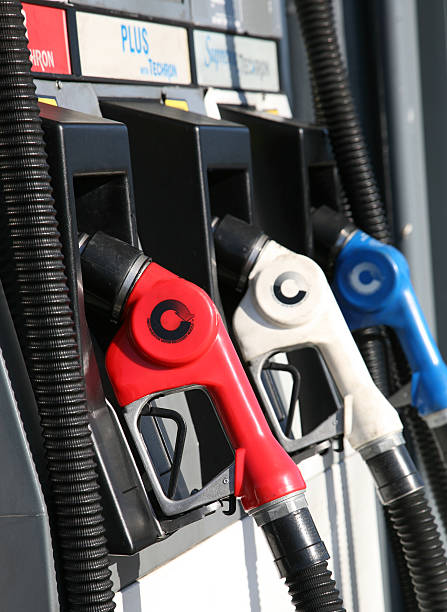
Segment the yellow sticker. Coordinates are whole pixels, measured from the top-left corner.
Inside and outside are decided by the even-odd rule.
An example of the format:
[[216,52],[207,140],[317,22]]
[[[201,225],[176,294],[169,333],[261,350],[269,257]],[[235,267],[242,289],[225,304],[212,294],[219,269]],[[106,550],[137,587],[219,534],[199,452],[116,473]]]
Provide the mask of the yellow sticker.
[[186,111],[190,111],[189,110],[188,104],[186,100],[176,99],[170,99],[166,98],[164,101],[164,105],[168,106]]
[[48,97],[38,97],[38,102],[42,102],[50,105],[57,106],[58,106],[58,104],[56,98]]
[[266,112],[273,115],[279,115],[279,113],[278,109],[266,109],[266,111],[264,112]]

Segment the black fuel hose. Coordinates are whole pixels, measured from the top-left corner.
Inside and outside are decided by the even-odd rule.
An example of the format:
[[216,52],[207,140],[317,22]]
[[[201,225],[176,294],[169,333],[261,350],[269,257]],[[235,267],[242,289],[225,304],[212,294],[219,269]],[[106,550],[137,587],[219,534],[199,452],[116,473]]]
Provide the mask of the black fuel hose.
[[425,473],[435,500],[439,515],[445,531],[447,532],[447,472],[442,454],[437,445],[432,431],[424,420],[419,415],[417,409],[411,406],[407,406],[401,413],[405,428],[406,436],[411,444],[418,450],[425,468]]
[[335,585],[335,581],[332,579],[330,570],[328,570],[327,562],[323,562],[300,571],[286,580],[292,602],[295,607],[296,612],[313,612],[316,610],[319,612],[344,612],[343,604]]
[[341,55],[331,0],[295,0],[309,62],[313,88],[317,93],[317,106],[319,117],[324,116],[345,193],[352,210],[352,217],[357,226],[376,238],[386,242],[390,242],[390,233],[386,221],[384,207],[379,194],[362,131],[353,100],[346,69]]
[[[319,117],[324,116],[343,185],[352,214],[352,218],[358,227],[383,242],[390,242],[390,230],[370,162],[368,153],[354,104],[346,69],[340,53],[332,0],[295,0],[310,65],[313,89],[317,94],[316,103]],[[424,492],[421,488],[386,505],[388,518],[391,522],[399,539],[401,551],[397,550],[398,556],[404,555],[408,572],[401,572],[400,578],[403,583],[403,593],[411,593],[408,583],[409,576],[420,610],[447,610],[447,563],[439,534]],[[387,394],[390,384],[386,370],[387,361],[381,338],[373,336],[382,333],[377,330],[368,329],[356,334],[366,363],[379,387]],[[410,594],[408,609],[415,606]]]
[[21,3],[16,0],[1,0],[0,5],[0,180],[1,276],[38,405],[50,479],[53,546],[58,569],[61,608],[73,612],[107,612],[115,609],[99,488],[85,396],[85,388],[65,273],[41,125],[27,46]]
[[354,338],[375,384],[386,398],[391,395],[390,387],[392,383],[387,366],[387,338],[384,328],[380,327],[373,327],[363,329],[353,333]]
[[423,490],[421,490],[399,499],[388,506],[389,515],[402,547],[412,581],[417,601],[421,612],[447,611],[447,565],[444,552],[437,527]]

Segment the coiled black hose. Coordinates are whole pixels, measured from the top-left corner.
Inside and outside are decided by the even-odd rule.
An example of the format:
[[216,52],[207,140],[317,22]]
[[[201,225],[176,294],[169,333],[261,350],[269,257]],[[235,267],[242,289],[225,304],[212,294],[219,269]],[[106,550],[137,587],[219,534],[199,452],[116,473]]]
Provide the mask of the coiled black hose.
[[425,468],[425,472],[439,512],[445,530],[447,533],[447,472],[444,461],[435,439],[432,431],[424,420],[419,415],[416,408],[408,406],[401,413],[405,428],[405,431],[410,443],[418,450]]
[[386,221],[385,212],[371,167],[366,146],[353,101],[346,70],[341,56],[331,0],[296,0],[296,5],[307,52],[314,89],[318,95],[318,116],[324,115],[344,190],[351,208],[353,219],[356,225],[376,238],[386,242],[390,242],[390,233]]
[[44,144],[20,2],[16,0],[1,0],[0,5],[0,216],[2,258],[0,272],[38,405],[50,477],[54,525],[53,542],[62,580],[62,608],[75,612],[107,612],[114,609],[100,495],[85,398],[85,387],[74,326],[45,153]]
[[391,546],[392,551],[400,586],[400,593],[404,606],[405,612],[419,612],[419,606],[415,594],[411,580],[405,557],[398,534],[396,532],[387,509],[385,509],[384,512],[387,532]]
[[[432,513],[427,501],[422,492],[418,492],[408,497],[416,500],[414,503],[423,524],[419,527],[416,518],[413,523],[413,529],[408,525],[406,534],[402,533],[395,520],[396,512],[406,517],[407,508],[411,508],[411,501],[398,500],[394,506],[385,506],[385,516],[391,536],[390,541],[395,561],[406,611],[428,610],[447,609],[444,588],[440,588],[437,582],[445,579],[447,568],[443,549]],[[390,338],[384,328],[367,328],[353,334],[367,366],[376,385],[386,397],[395,392],[409,377],[408,365],[400,347],[394,348],[391,341],[395,340],[393,332]],[[445,530],[447,513],[447,470],[431,430],[414,407],[408,406],[401,413],[406,437],[414,448],[418,448]],[[413,556],[417,554],[417,542],[422,543],[426,536],[430,541],[430,551],[434,551],[435,565],[412,563],[409,548],[411,542]],[[387,367],[387,362],[395,365],[387,357],[394,349],[399,357],[398,369],[390,371]],[[419,585],[429,583],[434,579],[437,585],[432,588],[428,586],[422,594]],[[436,601],[438,593],[443,606],[439,607]],[[422,597],[427,600],[425,609],[421,604]]]
[[375,384],[386,398],[390,396],[390,383],[389,374],[387,366],[387,340],[384,329],[380,327],[375,327],[371,328],[364,328],[353,333],[354,338]]
[[343,603],[335,586],[335,582],[331,577],[331,573],[327,567],[327,562],[322,562],[300,571],[286,581],[296,612],[344,612]]
[[389,514],[400,541],[413,582],[414,589],[421,612],[439,612],[447,610],[447,566],[443,549],[435,522],[423,491],[417,491],[391,503],[388,507]]

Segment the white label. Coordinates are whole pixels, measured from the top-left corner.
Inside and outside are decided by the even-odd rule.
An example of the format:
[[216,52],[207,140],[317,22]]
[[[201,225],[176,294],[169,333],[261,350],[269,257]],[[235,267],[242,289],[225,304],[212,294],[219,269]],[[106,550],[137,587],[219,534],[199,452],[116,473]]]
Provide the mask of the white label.
[[194,35],[194,43],[198,84],[219,87],[230,87],[238,89],[266,91],[279,91],[279,76],[276,45],[274,41],[195,30]]
[[189,84],[191,80],[187,32],[184,28],[82,12],[76,13],[81,66],[83,76],[184,84]]

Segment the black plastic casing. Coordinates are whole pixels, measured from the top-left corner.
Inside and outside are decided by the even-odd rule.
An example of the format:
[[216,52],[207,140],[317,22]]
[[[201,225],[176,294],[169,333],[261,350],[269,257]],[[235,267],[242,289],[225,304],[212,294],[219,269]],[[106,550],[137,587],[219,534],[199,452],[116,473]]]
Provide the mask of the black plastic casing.
[[105,116],[125,123],[129,133],[139,237],[144,251],[150,254],[153,260],[206,290],[223,314],[222,301],[225,305],[225,314],[229,320],[235,304],[229,291],[227,295],[224,287],[219,287],[212,224],[214,218],[232,214],[247,222],[251,222],[252,198],[251,157],[249,131],[242,126],[146,101],[136,102],[101,102],[101,110]]
[[293,251],[310,256],[314,255],[313,235],[310,215],[311,208],[324,204],[335,208],[339,206],[340,190],[335,164],[332,158],[326,127],[300,123],[294,120],[235,106],[219,105],[221,116],[227,120],[243,124],[249,129],[252,150],[253,186],[254,193],[253,208],[253,221],[274,240]]
[[[112,554],[130,555],[165,536],[149,501],[117,416],[106,402],[99,371],[85,317],[78,233],[91,233],[101,230],[131,244],[137,244],[127,132],[125,126],[115,122],[41,103],[40,108],[56,206],[64,253],[66,271],[73,308],[75,326],[83,356],[83,373],[86,379],[87,402],[103,501],[108,548]],[[107,320],[102,313],[97,326],[108,333],[116,333],[115,325],[110,330],[102,322]],[[102,384],[108,385],[105,375]]]

